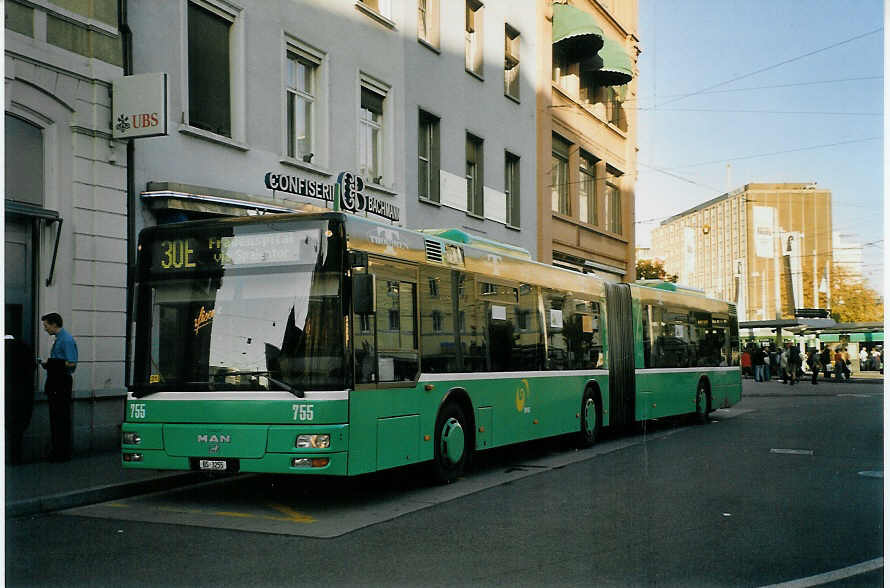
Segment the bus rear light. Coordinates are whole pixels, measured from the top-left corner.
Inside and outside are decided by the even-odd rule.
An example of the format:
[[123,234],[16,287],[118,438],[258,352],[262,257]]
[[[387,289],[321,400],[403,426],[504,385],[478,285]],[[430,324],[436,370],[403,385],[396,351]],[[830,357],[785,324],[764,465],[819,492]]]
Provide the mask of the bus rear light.
[[141,462],[143,459],[143,455],[140,453],[123,453],[123,462]]
[[310,435],[304,434],[296,436],[295,447],[298,448],[306,448],[325,449],[330,447],[330,435],[326,434]]

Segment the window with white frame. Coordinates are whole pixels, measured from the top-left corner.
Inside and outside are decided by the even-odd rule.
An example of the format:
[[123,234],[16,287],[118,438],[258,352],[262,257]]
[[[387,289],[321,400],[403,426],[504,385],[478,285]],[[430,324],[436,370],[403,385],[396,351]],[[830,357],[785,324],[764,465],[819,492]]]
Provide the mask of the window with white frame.
[[391,7],[391,0],[358,0],[358,4],[363,6],[387,18],[391,18],[392,14]]
[[505,152],[505,185],[506,207],[506,217],[507,225],[514,227],[520,227],[520,158],[512,153]]
[[190,1],[188,5],[188,125],[226,137],[232,137],[232,109],[230,51],[232,30],[235,16],[221,10],[213,4]]
[[605,229],[617,234],[622,234],[622,207],[620,187],[620,173],[608,166],[606,172],[606,179],[604,193],[604,207]]
[[582,152],[579,159],[579,216],[581,221],[589,224],[596,225],[598,221],[597,214],[596,191],[596,158],[587,153]]
[[440,168],[439,118],[422,110],[419,113],[418,144],[418,198],[439,202]]
[[476,0],[466,0],[465,17],[465,66],[467,71],[481,77],[483,74],[483,45],[482,41],[483,19],[483,4]]
[[439,0],[417,0],[418,4],[418,38],[428,44],[434,47],[439,47]]
[[553,134],[552,143],[551,170],[551,188],[552,210],[555,212],[566,215],[570,215],[568,183],[568,173],[569,153],[570,143],[558,136]]
[[384,113],[384,103],[386,96],[379,88],[370,86],[363,83],[361,89],[361,111],[359,125],[359,164],[360,174],[367,180],[374,184],[381,184],[383,180]]
[[287,155],[311,163],[316,150],[318,83],[317,79],[320,62],[318,58],[289,45],[287,55],[286,111],[287,115]]
[[517,100],[519,99],[520,81],[519,72],[520,58],[520,33],[507,24],[505,24],[505,47],[504,74],[505,94]]
[[483,140],[467,132],[466,137],[466,172],[465,176],[467,185],[467,211],[472,214],[480,216],[484,216],[483,183],[484,179],[483,170]]

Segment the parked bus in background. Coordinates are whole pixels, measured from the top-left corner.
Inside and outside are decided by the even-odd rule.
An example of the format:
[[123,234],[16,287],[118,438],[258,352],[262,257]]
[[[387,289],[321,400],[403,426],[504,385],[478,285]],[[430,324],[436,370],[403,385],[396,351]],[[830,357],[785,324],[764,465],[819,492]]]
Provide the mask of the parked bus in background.
[[436,480],[448,482],[460,475],[473,452],[555,435],[574,434],[581,445],[593,444],[602,427],[622,427],[643,420],[694,412],[703,421],[710,410],[739,402],[741,393],[738,328],[734,306],[667,283],[620,284],[534,262],[525,251],[453,230],[412,231],[339,212],[261,216],[171,224],[144,229],[139,238],[132,377],[122,430],[122,464],[128,468],[340,475],[355,475],[427,461]]

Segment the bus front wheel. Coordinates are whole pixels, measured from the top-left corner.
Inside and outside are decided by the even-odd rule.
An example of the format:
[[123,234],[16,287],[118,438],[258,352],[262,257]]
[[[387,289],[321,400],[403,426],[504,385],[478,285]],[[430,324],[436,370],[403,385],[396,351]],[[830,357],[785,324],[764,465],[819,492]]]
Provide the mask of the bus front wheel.
[[580,429],[577,437],[579,446],[583,448],[589,447],[593,445],[598,437],[601,424],[601,419],[600,410],[596,402],[594,391],[587,387],[582,398],[580,418]]
[[463,412],[458,404],[449,401],[440,411],[436,421],[435,430],[435,455],[432,467],[433,478],[438,482],[445,484],[453,482],[456,478],[462,474],[467,461],[470,448],[468,447],[467,422]]

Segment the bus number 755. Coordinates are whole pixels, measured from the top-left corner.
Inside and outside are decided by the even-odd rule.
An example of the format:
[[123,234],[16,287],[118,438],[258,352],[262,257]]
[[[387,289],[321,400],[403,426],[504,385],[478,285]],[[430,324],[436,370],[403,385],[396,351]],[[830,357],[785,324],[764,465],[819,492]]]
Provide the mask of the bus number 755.
[[311,421],[314,417],[314,410],[313,412],[314,405],[310,404],[292,404],[293,416],[293,420],[306,421]]

